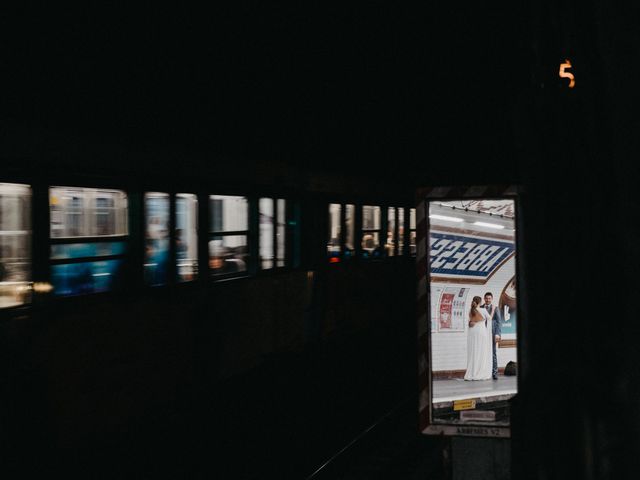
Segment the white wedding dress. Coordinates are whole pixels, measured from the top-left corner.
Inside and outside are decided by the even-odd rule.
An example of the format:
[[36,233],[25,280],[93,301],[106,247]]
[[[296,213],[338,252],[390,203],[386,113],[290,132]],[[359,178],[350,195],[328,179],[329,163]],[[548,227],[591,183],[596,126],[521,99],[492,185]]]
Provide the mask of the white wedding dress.
[[492,326],[489,313],[483,308],[478,308],[485,321],[478,322],[468,329],[467,350],[467,367],[464,380],[486,380],[491,378],[492,374],[492,346],[491,342],[492,330]]

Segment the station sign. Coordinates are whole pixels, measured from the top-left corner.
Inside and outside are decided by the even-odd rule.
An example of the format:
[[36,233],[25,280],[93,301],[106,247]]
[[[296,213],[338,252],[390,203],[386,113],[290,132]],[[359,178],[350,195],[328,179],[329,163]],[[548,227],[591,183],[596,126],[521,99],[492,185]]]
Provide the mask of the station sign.
[[485,283],[504,261],[515,253],[515,243],[511,241],[506,241],[489,238],[483,238],[476,235],[464,235],[438,232],[431,230],[430,235],[430,268],[432,277],[446,277],[451,280],[456,279],[465,281],[475,279]]
[[491,422],[495,421],[496,417],[495,411],[485,410],[472,410],[468,411],[464,411],[460,412],[460,421],[474,421]]
[[476,407],[476,400],[474,399],[465,399],[461,400],[458,400],[454,401],[453,408],[454,411],[466,410],[475,409]]

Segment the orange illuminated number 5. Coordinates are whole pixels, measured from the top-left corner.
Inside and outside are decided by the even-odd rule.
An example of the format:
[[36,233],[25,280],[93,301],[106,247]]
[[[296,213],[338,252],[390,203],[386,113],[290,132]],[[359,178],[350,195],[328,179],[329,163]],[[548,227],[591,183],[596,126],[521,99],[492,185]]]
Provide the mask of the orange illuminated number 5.
[[569,72],[567,72],[564,70],[573,67],[568,59],[566,59],[565,62],[560,64],[559,75],[562,78],[568,78],[570,79],[569,88],[573,88],[575,85],[575,79],[573,74]]

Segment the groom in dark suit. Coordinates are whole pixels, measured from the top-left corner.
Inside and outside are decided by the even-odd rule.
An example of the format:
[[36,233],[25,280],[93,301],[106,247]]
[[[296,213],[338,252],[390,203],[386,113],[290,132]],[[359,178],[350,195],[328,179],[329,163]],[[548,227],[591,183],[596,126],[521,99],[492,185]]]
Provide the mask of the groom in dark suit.
[[492,377],[495,381],[498,379],[497,353],[496,349],[501,337],[501,328],[502,318],[499,308],[492,304],[493,296],[491,292],[487,292],[484,296],[484,304],[479,307],[481,308],[485,308],[491,317],[492,318],[493,348],[492,347],[493,354]]

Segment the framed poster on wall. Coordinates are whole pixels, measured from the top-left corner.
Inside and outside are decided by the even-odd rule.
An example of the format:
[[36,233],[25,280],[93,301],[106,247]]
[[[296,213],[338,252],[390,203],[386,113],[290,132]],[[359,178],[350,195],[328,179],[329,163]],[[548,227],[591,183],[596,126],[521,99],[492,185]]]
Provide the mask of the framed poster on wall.
[[440,296],[439,295],[438,308],[437,327],[439,332],[453,332],[464,331],[466,297],[469,289],[465,287],[445,287]]

